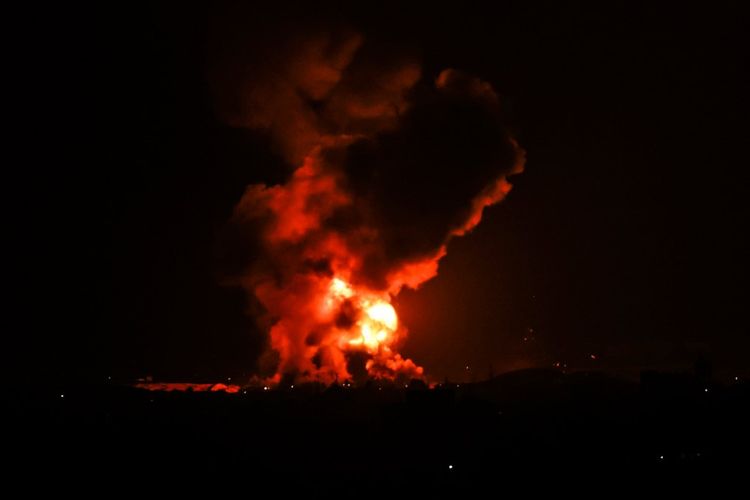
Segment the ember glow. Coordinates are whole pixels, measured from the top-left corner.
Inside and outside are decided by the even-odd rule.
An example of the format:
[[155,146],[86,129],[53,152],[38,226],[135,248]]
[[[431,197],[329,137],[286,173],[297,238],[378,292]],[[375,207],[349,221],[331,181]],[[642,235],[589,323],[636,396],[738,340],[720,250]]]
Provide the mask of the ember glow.
[[[443,71],[430,83],[417,87],[422,76],[418,65],[412,60],[397,60],[378,67],[356,60],[362,37],[342,40],[337,50],[334,41],[309,45],[323,49],[303,54],[306,70],[300,74],[299,54],[278,61],[268,82],[248,82],[243,95],[248,128],[266,128],[290,161],[302,158],[283,185],[250,184],[236,207],[233,222],[252,236],[255,254],[238,279],[260,306],[259,321],[269,332],[269,354],[273,363],[271,383],[302,381],[343,382],[363,373],[372,378],[407,379],[425,377],[423,368],[397,352],[407,335],[392,301],[405,286],[414,289],[437,275],[439,260],[446,255],[450,238],[464,236],[479,223],[485,208],[502,200],[512,187],[506,178],[523,170],[524,153],[502,124],[499,101],[490,84],[451,69]],[[273,94],[272,88],[284,89],[284,94],[307,95],[314,106]],[[270,129],[260,117],[274,117]],[[310,146],[300,155],[302,142]]]
[[134,387],[150,391],[177,392],[225,392],[231,394],[239,393],[240,387],[236,385],[228,385],[220,383],[215,384],[211,383],[184,383],[162,382],[141,382],[134,384]]

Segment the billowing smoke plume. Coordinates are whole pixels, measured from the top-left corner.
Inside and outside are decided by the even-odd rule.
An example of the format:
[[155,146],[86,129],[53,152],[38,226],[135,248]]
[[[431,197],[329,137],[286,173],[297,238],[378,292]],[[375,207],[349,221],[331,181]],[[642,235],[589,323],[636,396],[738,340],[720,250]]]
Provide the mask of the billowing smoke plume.
[[356,33],[347,32],[292,40],[275,46],[275,55],[254,71],[239,76],[233,90],[224,94],[220,103],[223,115],[234,124],[268,132],[279,150],[294,168],[284,185],[249,185],[235,210],[233,224],[255,235],[255,254],[239,280],[264,309],[262,321],[269,328],[269,350],[277,355],[276,377],[330,382],[366,372],[371,377],[422,377],[423,369],[396,351],[406,332],[390,302],[404,286],[414,288],[435,276],[450,239],[465,234],[479,223],[484,208],[501,200],[511,189],[506,177],[523,171],[524,153],[504,127],[499,98],[488,83],[453,69],[445,69],[435,79],[422,74],[416,60],[380,51]]

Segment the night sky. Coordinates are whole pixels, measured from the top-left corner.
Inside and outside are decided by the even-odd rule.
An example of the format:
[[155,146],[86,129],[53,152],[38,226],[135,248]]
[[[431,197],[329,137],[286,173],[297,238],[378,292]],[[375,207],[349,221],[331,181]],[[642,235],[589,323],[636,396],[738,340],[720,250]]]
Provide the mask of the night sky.
[[501,98],[510,128],[527,153],[526,172],[512,178],[514,188],[506,200],[486,210],[482,223],[468,236],[451,241],[437,277],[417,291],[404,291],[394,302],[410,333],[402,352],[424,366],[431,378],[463,380],[530,366],[550,367],[558,361],[572,369],[596,369],[636,375],[641,368],[684,370],[701,357],[711,361],[718,376],[747,373],[750,344],[747,325],[747,194],[746,125],[747,62],[740,2],[679,8],[619,1],[596,5],[525,2],[420,7],[380,2],[321,6],[166,5],[98,13],[95,21],[59,21],[67,42],[44,44],[38,90],[63,108],[37,136],[34,168],[25,169],[32,196],[18,196],[17,210],[30,215],[18,238],[33,263],[16,269],[34,301],[22,331],[32,347],[36,365],[61,377],[130,379],[150,374],[159,379],[206,380],[253,375],[266,340],[250,315],[244,290],[220,284],[227,257],[227,223],[247,184],[283,182],[291,170],[266,134],[226,124],[217,113],[211,66],[222,54],[215,41],[243,39],[242,31],[261,27],[342,21],[368,38],[418,55],[425,75],[434,78],[443,68],[458,68],[491,83]]

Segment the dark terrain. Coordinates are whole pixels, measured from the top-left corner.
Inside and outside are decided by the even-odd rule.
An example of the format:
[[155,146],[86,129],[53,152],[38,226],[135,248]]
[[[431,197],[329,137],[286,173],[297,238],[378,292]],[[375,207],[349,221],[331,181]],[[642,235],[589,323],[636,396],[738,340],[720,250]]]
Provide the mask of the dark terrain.
[[238,477],[248,481],[282,479],[287,486],[311,488],[310,492],[355,491],[363,485],[376,489],[403,486],[432,489],[519,481],[523,478],[565,474],[584,482],[605,476],[636,480],[674,473],[706,477],[727,474],[747,463],[748,384],[740,380],[724,385],[709,382],[703,375],[643,372],[640,383],[624,381],[597,372],[564,374],[554,370],[523,370],[473,384],[441,384],[431,390],[415,380],[408,387],[372,382],[358,388],[345,383],[327,388],[309,385],[278,389],[248,388],[236,394],[144,391],[111,381],[101,386],[58,387],[57,391],[19,387],[12,391],[10,410],[24,469],[112,474],[135,478]]

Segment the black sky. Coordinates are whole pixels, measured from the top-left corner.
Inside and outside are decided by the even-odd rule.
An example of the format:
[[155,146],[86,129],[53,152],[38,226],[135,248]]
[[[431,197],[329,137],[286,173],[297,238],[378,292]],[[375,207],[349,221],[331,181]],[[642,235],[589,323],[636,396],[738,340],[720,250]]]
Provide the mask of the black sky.
[[[548,366],[558,361],[580,368],[635,371],[643,367],[686,368],[700,355],[710,358],[720,373],[745,369],[750,348],[747,325],[747,163],[745,151],[747,75],[744,24],[739,2],[679,8],[619,1],[602,4],[523,2],[422,7],[380,3],[318,7],[179,4],[99,13],[57,25],[61,46],[43,48],[35,73],[46,77],[38,86],[62,104],[65,114],[34,136],[43,157],[23,174],[34,195],[11,198],[29,218],[16,240],[28,245],[33,279],[18,271],[33,302],[23,331],[41,368],[53,368],[59,376],[195,378],[239,377],[251,374],[265,339],[245,313],[246,300],[241,290],[221,287],[216,280],[223,253],[216,247],[235,204],[248,183],[283,181],[288,169],[263,135],[227,126],[216,116],[207,71],[214,31],[231,17],[233,26],[274,23],[277,16],[343,20],[364,34],[420,53],[427,76],[453,66],[490,81],[502,98],[513,130],[528,156],[526,173],[514,178],[514,188],[507,200],[488,210],[482,223],[470,236],[452,241],[438,277],[416,292],[404,292],[396,301],[402,319],[412,332],[403,350],[436,377],[464,378],[469,364],[475,377],[524,366]],[[60,158],[47,149],[62,142]]]

